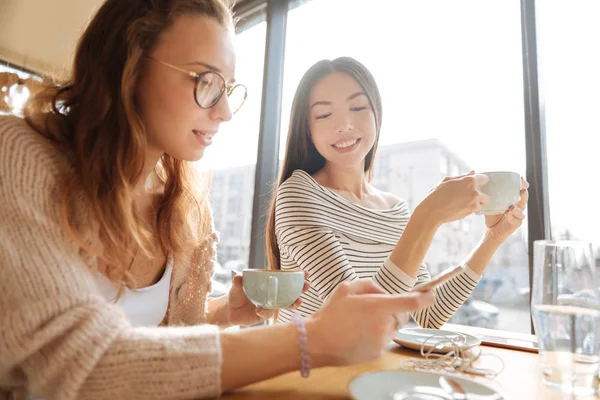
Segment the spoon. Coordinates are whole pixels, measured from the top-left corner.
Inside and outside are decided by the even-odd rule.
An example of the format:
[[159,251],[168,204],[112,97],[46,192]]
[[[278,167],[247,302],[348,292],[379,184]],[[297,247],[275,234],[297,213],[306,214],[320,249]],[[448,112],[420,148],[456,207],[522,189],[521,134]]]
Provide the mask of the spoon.
[[452,378],[443,376],[440,376],[439,381],[440,386],[449,394],[451,395],[453,400],[467,400],[466,392],[465,391],[459,382]]

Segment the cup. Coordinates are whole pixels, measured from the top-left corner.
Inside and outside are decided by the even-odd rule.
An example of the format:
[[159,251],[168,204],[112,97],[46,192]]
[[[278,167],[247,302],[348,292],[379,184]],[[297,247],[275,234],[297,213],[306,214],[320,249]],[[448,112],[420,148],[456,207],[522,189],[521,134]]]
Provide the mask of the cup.
[[303,271],[290,271],[259,269],[244,269],[242,273],[242,280],[244,292],[248,298],[255,306],[267,309],[287,308],[293,304],[300,296],[304,285],[305,275]]
[[595,261],[590,243],[575,241],[534,241],[534,254],[533,288],[531,306],[535,330],[538,338],[539,352],[542,361],[543,381],[548,386],[569,396],[593,396],[596,392],[598,384],[600,317],[598,290]]
[[478,189],[490,197],[490,202],[484,205],[478,214],[492,215],[497,214],[503,214],[509,207],[517,202],[520,196],[521,184],[521,175],[515,172],[499,171],[493,172],[482,172],[489,177],[489,181]]

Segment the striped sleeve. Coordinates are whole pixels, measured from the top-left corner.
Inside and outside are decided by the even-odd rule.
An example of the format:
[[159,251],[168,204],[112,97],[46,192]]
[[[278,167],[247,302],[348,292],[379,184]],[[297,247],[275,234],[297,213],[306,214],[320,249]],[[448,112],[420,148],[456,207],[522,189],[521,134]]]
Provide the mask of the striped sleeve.
[[[434,289],[435,299],[434,304],[427,308],[411,314],[413,318],[421,327],[438,329],[446,323],[470,295],[475,288],[481,277],[467,266],[466,271],[442,284]],[[422,264],[418,271],[416,279],[412,278],[395,265],[388,257],[385,261],[381,269],[374,275],[374,279],[382,289],[391,294],[400,294],[410,292],[415,284],[431,281],[430,275],[425,264]],[[409,285],[409,288],[403,285]]]
[[[466,264],[466,270],[455,277],[434,288],[435,302],[430,306],[417,312],[411,314],[413,318],[421,327],[438,329],[446,323],[467,299],[475,288],[482,276],[476,273]],[[417,283],[427,282],[431,280],[429,273],[423,264],[419,270],[417,278]]]
[[323,228],[284,228],[279,233],[278,238],[282,263],[281,268],[285,269],[299,267],[303,270],[308,271],[310,284],[319,294],[324,301],[340,282],[356,280],[357,277],[347,258],[345,253],[334,233]]

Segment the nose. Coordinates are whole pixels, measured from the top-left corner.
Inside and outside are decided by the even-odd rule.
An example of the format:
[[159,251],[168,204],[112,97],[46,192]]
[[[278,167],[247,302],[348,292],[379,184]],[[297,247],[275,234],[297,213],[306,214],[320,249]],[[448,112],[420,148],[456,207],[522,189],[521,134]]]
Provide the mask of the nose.
[[337,123],[336,133],[340,134],[348,132],[349,132],[353,130],[353,124],[350,118],[345,116],[344,115]]
[[226,93],[223,94],[215,105],[209,109],[210,113],[211,119],[215,120],[219,120],[222,122],[226,122],[232,119],[232,112],[230,108]]

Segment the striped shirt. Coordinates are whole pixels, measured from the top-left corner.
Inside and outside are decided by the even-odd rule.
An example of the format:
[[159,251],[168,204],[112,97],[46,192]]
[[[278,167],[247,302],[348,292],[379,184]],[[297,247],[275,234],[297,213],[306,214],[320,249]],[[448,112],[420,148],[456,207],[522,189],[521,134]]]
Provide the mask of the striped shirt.
[[[369,209],[350,201],[320,184],[307,173],[297,169],[279,188],[276,201],[275,231],[279,246],[282,270],[305,270],[309,272],[310,289],[302,295],[302,304],[296,311],[306,317],[317,311],[339,283],[359,279],[372,279],[386,292],[399,294],[410,292],[415,284],[430,280],[430,274],[424,264],[419,268],[416,279],[408,275],[394,264],[389,257],[407,225],[410,215],[406,202],[402,200],[389,209]],[[434,288],[435,302],[430,307],[411,314],[414,320],[422,327],[439,328],[447,321],[469,296],[481,277],[467,266],[466,271]],[[290,322],[291,311],[280,309],[278,322]]]

